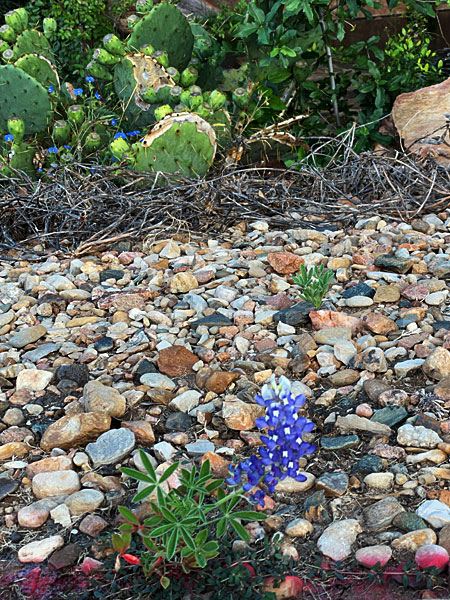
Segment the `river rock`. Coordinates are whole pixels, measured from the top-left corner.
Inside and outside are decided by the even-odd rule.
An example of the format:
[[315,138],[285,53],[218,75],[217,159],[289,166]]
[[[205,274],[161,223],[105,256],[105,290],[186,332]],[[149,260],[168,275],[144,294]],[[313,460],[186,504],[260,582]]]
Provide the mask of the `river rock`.
[[346,519],[348,520],[336,521],[328,526],[318,540],[317,545],[320,551],[325,555],[335,561],[340,561],[350,556],[352,549],[352,545],[356,540],[358,534],[362,533],[363,529],[357,520],[353,519]]
[[40,499],[51,496],[56,496],[66,494],[72,494],[80,489],[80,483],[78,474],[72,470],[64,470],[62,471],[55,471],[48,473],[39,473],[35,475],[32,481],[32,487],[34,495]]
[[89,381],[84,387],[83,393],[85,408],[86,412],[95,413],[105,413],[115,418],[120,418],[125,413],[126,407],[126,399],[116,389],[104,385],[97,381]]
[[98,438],[95,443],[89,443],[86,447],[86,451],[93,463],[95,467],[102,465],[114,464],[122,459],[132,451],[135,445],[135,435],[130,429],[124,428],[113,429],[102,434]]
[[66,450],[79,446],[83,446],[87,443],[96,440],[100,434],[108,430],[111,423],[111,416],[101,413],[81,413],[83,414],[68,415],[61,418],[49,426],[45,431],[41,440],[41,448],[46,451],[50,451],[54,448],[60,448]]
[[56,535],[29,543],[19,549],[18,556],[19,561],[23,563],[40,563],[47,559],[50,555],[53,552],[64,545],[64,538],[60,535]]

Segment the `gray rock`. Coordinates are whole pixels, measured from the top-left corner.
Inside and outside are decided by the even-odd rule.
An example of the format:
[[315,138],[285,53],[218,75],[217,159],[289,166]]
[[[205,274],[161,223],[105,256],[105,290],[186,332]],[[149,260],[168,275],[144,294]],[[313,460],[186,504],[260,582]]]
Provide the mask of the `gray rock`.
[[359,444],[359,437],[356,435],[350,435],[346,436],[326,437],[321,437],[321,444],[322,448],[332,451],[355,447]]
[[106,464],[113,464],[119,461],[128,455],[133,449],[135,445],[135,434],[129,429],[123,428],[109,430],[98,437],[96,442],[87,444],[86,451],[95,467]]
[[203,456],[207,452],[214,452],[215,448],[214,444],[208,440],[197,440],[197,441],[190,443],[185,446],[186,450],[190,456]]
[[450,524],[450,507],[442,502],[437,500],[426,500],[416,509],[416,514],[430,524],[433,528],[441,528],[449,524]]
[[195,390],[187,390],[175,398],[169,403],[169,408],[177,410],[186,413],[188,413],[198,406],[202,394]]
[[295,326],[309,322],[309,313],[313,310],[315,310],[315,306],[311,303],[307,302],[301,302],[289,308],[285,309],[279,311],[274,314],[273,319],[274,323],[276,324],[280,321],[289,325]]
[[335,472],[333,473],[326,473],[322,475],[317,479],[316,484],[316,489],[323,489],[326,496],[334,497],[338,497],[343,495],[347,491],[349,480],[347,474],[339,472]]
[[4,477],[0,477],[0,501],[10,494],[16,491],[19,486],[19,482],[15,480]]
[[22,348],[27,345],[35,342],[46,334],[47,330],[45,326],[41,325],[35,325],[37,326],[27,327],[20,330],[14,335],[9,340],[10,345],[17,349]]
[[149,386],[151,388],[157,388],[169,391],[175,389],[176,385],[174,381],[165,375],[158,373],[146,373],[140,377],[140,382],[145,385]]
[[419,369],[425,361],[424,359],[413,359],[409,360],[396,363],[394,367],[395,373],[397,377],[402,378],[404,377],[412,371]]
[[31,362],[36,363],[41,359],[56,351],[60,348],[60,344],[54,343],[45,343],[40,345],[35,349],[27,352],[22,355],[22,357]]
[[395,517],[405,510],[396,498],[388,496],[366,508],[362,511],[367,529],[371,531],[380,531],[389,527]]
[[363,431],[375,434],[390,435],[392,431],[389,426],[379,423],[377,423],[366,418],[352,414],[344,417],[339,416],[336,421],[336,429],[344,433],[355,431]]
[[376,410],[371,418],[371,422],[372,421],[384,424],[392,427],[402,421],[407,417],[407,413],[406,409],[402,406],[388,406],[380,410]]
[[159,442],[153,446],[153,450],[156,457],[160,462],[165,462],[171,459],[176,452],[176,449],[168,442],[163,441]]

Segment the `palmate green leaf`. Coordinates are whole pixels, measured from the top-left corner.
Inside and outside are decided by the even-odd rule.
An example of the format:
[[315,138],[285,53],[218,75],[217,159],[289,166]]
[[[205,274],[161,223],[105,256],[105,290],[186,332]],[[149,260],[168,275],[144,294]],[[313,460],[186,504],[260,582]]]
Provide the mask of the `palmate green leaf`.
[[141,501],[146,498],[153,493],[154,490],[156,486],[154,485],[149,485],[135,495],[132,500],[136,503]]
[[247,542],[249,542],[249,535],[248,533],[242,525],[237,521],[233,519],[230,519],[230,523],[232,527],[238,536],[242,539]]
[[123,473],[134,479],[148,483],[153,484],[151,483],[156,483],[156,479],[154,479],[149,475],[142,473],[139,471],[131,468],[125,467],[124,467],[120,469],[122,473]]
[[145,468],[152,480],[156,482],[157,476],[154,468],[146,452],[142,449],[140,449],[139,452],[140,457]]
[[154,538],[160,537],[165,534],[173,530],[174,528],[173,524],[165,524],[155,528],[155,529],[149,532],[149,537]]
[[223,479],[219,480],[216,480],[212,482],[205,486],[205,490],[209,493],[219,488],[223,485],[224,481]]
[[119,527],[119,530],[126,533],[132,533],[134,530],[134,525],[130,523],[125,523]]
[[162,483],[165,481],[175,472],[179,465],[179,462],[175,462],[167,468],[161,476],[158,481],[158,483]]
[[167,505],[167,504],[165,496],[163,490],[159,487],[157,487],[156,490],[157,498],[158,502],[158,506],[159,510],[164,507],[165,509]]
[[217,537],[222,537],[226,530],[227,526],[227,517],[223,517],[218,521],[217,525],[216,534],[217,532]]
[[172,532],[169,539],[167,547],[167,560],[171,560],[175,554],[179,536],[179,532],[178,528],[175,528]]
[[211,553],[218,552],[219,548],[219,545],[217,541],[210,541],[203,545],[202,549],[204,553]]
[[204,555],[201,551],[197,551],[195,554],[195,556],[197,563],[200,568],[205,568],[207,564],[207,561]]
[[208,476],[210,476],[211,471],[209,458],[202,463],[199,475],[200,478]]
[[171,523],[177,523],[178,520],[177,519],[173,514],[171,511],[164,507],[160,507],[160,510],[165,519]]
[[135,525],[140,525],[140,523],[136,516],[132,513],[132,511],[127,508],[123,506],[119,506],[118,509],[123,518],[130,523],[132,523]]
[[262,520],[266,518],[267,516],[258,512],[254,511],[238,511],[232,514],[233,518],[237,518],[247,520]]
[[208,535],[208,531],[207,529],[203,529],[196,535],[195,540],[195,544],[199,547],[204,545],[207,539]]
[[186,546],[190,548],[191,550],[195,550],[196,548],[196,543],[193,538],[187,530],[187,529],[181,526],[180,529],[180,533],[182,538],[186,544]]

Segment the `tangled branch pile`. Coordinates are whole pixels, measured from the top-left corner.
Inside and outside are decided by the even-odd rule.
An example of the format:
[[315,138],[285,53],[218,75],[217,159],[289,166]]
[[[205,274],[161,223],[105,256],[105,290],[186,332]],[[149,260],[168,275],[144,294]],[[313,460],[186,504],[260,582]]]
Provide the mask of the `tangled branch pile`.
[[[35,182],[2,177],[0,187],[3,191],[0,202],[1,220],[0,249],[5,253],[14,248],[28,248],[38,243],[57,250],[75,250],[79,256],[122,239],[138,239],[149,234],[156,236],[172,231],[196,233],[217,233],[233,223],[266,219],[274,230],[292,227],[331,228],[350,226],[367,213],[381,215],[385,218],[409,220],[421,214],[445,209],[450,201],[450,173],[432,162],[415,163],[407,154],[389,154],[368,153],[357,156],[349,147],[343,160],[332,162],[325,168],[318,168],[306,160],[294,170],[257,167],[216,171],[203,181],[170,180],[170,186],[164,175],[120,170],[110,167],[89,168],[81,164],[56,168],[48,180]],[[319,149],[333,141],[321,139],[312,149],[311,156],[318,156]]]

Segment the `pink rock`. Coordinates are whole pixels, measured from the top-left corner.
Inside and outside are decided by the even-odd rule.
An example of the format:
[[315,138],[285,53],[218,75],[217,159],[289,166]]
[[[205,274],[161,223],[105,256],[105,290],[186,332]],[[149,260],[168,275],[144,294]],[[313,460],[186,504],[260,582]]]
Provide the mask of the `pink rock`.
[[278,273],[283,274],[290,274],[297,273],[299,270],[301,265],[305,262],[303,258],[290,252],[278,252],[274,253],[268,253],[267,258],[268,262],[273,269]]
[[372,568],[374,566],[378,563],[382,566],[386,565],[390,559],[392,555],[392,551],[390,547],[385,545],[376,545],[362,548],[357,551],[355,555],[356,560],[360,563],[368,568]]
[[296,576],[286,576],[279,586],[274,586],[274,577],[268,577],[264,582],[263,590],[267,592],[271,592],[275,594],[277,600],[293,600],[301,597],[302,595],[304,584],[303,580]]
[[430,292],[424,285],[420,284],[415,284],[409,286],[405,288],[401,291],[401,295],[409,300],[418,301],[422,300],[428,296]]
[[271,297],[267,298],[266,304],[274,307],[275,309],[280,310],[292,307],[292,301],[285,293],[279,293]]
[[449,554],[446,549],[441,546],[434,544],[420,546],[415,555],[415,560],[418,566],[422,569],[433,567],[439,570],[445,569],[450,559]]
[[357,406],[356,411],[355,411],[358,416],[369,418],[373,415],[373,409],[366,403],[364,403]]
[[143,256],[143,254],[139,252],[125,251],[120,254],[119,254],[118,258],[119,262],[123,265],[128,265],[132,263],[136,257],[141,256]]
[[88,575],[94,571],[98,570],[103,564],[102,562],[97,560],[90,557],[86,557],[81,565],[81,569],[85,575]]
[[319,310],[315,311],[311,311],[309,315],[311,319],[314,329],[321,329],[325,327],[346,327],[352,329],[352,333],[361,328],[363,322],[359,318],[348,315],[344,313],[327,310]]

